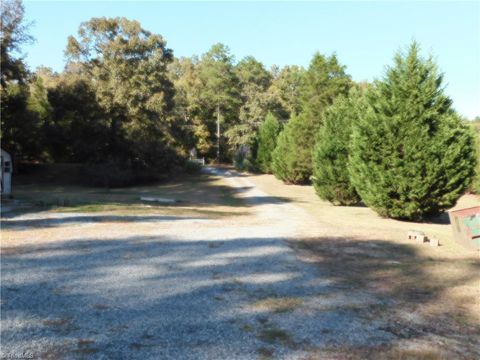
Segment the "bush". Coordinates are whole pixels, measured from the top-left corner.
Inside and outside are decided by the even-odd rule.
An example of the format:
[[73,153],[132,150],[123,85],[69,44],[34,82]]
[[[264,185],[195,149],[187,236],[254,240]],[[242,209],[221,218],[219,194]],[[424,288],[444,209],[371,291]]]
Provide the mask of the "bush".
[[277,140],[278,135],[281,129],[280,124],[276,118],[273,114],[269,112],[266,117],[264,121],[259,128],[258,139],[257,162],[259,167],[263,172],[267,173],[271,173],[272,154],[276,146]]
[[240,171],[257,172],[258,168],[255,162],[252,158],[253,158],[251,148],[248,146],[241,146],[235,153],[233,161],[235,168]]
[[187,160],[184,165],[184,170],[186,173],[193,174],[198,173],[200,172],[202,168],[202,164],[198,161],[192,160]]
[[389,68],[383,81],[376,83],[376,87],[368,92],[367,97],[370,109],[353,125],[352,143],[350,152],[349,171],[352,182],[363,201],[381,215],[399,219],[418,220],[438,213],[452,206],[470,185],[474,174],[476,159],[473,136],[451,107],[451,100],[443,94],[442,86],[442,76],[438,74],[437,68],[431,59],[425,60],[418,56],[418,46],[414,42],[406,56],[399,54],[395,58],[395,66]]
[[286,125],[284,129],[280,134],[277,141],[277,145],[272,155],[272,170],[275,176],[287,183],[292,184],[300,184],[308,182],[312,172],[312,151],[315,128],[313,123],[308,121],[302,115],[297,116],[293,116]]
[[[476,142],[477,158],[478,159],[480,159],[480,120],[477,120],[473,122],[473,127],[475,135]],[[480,194],[480,161],[477,161],[476,174],[471,189],[471,191],[477,194]]]
[[162,174],[159,172],[153,170],[138,168],[136,169],[131,167],[121,166],[116,163],[106,163],[102,164],[92,164],[83,166],[84,181],[86,185],[103,187],[108,188],[114,188],[132,186],[157,181],[166,178],[167,174]]
[[313,155],[313,184],[316,191],[320,198],[327,200],[336,205],[350,205],[358,203],[360,199],[355,189],[351,183],[347,168],[348,162],[349,145],[352,125],[358,118],[360,113],[365,109],[364,101],[358,92],[352,92],[350,97],[341,97],[337,98],[332,106],[327,109],[323,117],[323,125],[319,130],[317,134]]

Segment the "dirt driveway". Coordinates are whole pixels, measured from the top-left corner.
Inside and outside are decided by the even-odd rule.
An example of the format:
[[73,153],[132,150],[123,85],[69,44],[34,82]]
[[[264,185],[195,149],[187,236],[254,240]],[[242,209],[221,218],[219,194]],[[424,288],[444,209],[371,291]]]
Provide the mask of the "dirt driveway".
[[[412,262],[420,259],[414,248],[391,241],[336,238],[335,227],[323,222],[293,199],[274,195],[253,177],[238,174],[232,170],[208,168],[210,175],[234,191],[235,200],[200,212],[193,203],[188,205],[190,211],[179,211],[176,207],[159,212],[144,209],[140,212],[117,211],[79,212],[43,211],[2,218],[1,309],[2,356],[30,355],[34,358],[153,359],[359,359],[363,358],[428,359],[442,358],[474,359],[480,356],[478,319],[470,308],[424,312],[423,306],[436,304],[446,284],[430,280],[430,286],[419,289],[404,279],[408,278],[420,283],[429,279],[429,273]],[[478,286],[478,262],[468,256],[461,259],[461,274],[451,273],[449,281],[460,286]],[[235,208],[221,216],[211,215],[226,207]],[[323,241],[314,241],[321,232]]]

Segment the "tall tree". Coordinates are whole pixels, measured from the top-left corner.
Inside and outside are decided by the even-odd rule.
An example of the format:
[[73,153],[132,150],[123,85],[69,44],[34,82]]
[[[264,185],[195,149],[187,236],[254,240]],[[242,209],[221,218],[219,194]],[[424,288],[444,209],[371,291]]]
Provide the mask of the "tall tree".
[[40,126],[37,118],[28,111],[27,106],[29,91],[27,82],[28,78],[28,72],[23,62],[21,46],[34,40],[28,33],[28,25],[24,21],[24,8],[21,0],[6,0],[1,2],[0,51],[0,68],[1,72],[0,85],[1,129],[2,147],[12,152],[15,160],[26,159],[34,159],[38,157],[40,143],[38,133]]
[[261,125],[258,132],[258,141],[257,162],[261,170],[266,173],[270,173],[272,171],[271,167],[272,159],[272,154],[275,149],[277,143],[277,139],[280,132],[281,128],[280,124],[276,118],[273,114],[269,112],[266,117],[264,121]]
[[334,100],[338,95],[346,95],[352,84],[350,78],[345,72],[345,67],[340,65],[335,55],[326,57],[318,53],[315,54],[307,71],[303,77],[302,94],[302,111],[300,115],[294,117],[295,123],[290,126],[287,123],[285,130],[290,138],[287,142],[288,146],[280,147],[288,153],[277,152],[278,156],[282,156],[293,161],[283,160],[278,161],[287,161],[288,165],[286,168],[289,171],[283,171],[283,178],[286,182],[293,183],[304,183],[308,182],[313,172],[312,163],[312,152],[315,142],[315,136],[322,122],[323,112]]
[[101,163],[107,158],[109,149],[108,145],[110,130],[108,117],[98,103],[93,85],[89,78],[68,67],[62,74],[51,76],[44,69],[37,70],[37,77],[42,78],[43,83],[47,84],[48,101],[51,111],[44,124],[43,129],[45,140],[44,148],[48,153],[52,161],[59,162],[94,163]]
[[41,159],[41,123],[36,115],[32,114],[27,108],[29,94],[28,85],[12,82],[2,89],[1,110],[1,137],[2,147],[11,152],[14,156],[15,160],[36,160]]
[[[238,79],[234,71],[233,63],[234,59],[229,50],[224,44],[214,44],[208,52],[203,55],[198,65],[198,73],[201,84],[201,90],[202,104],[204,107],[204,120],[209,133],[212,145],[218,141],[220,145],[220,158],[228,158],[229,152],[222,141],[224,129],[228,129],[238,118],[238,109],[240,105],[239,94]],[[217,124],[220,124],[220,139],[217,135]],[[219,154],[211,153],[208,156],[217,158]]]
[[269,98],[267,92],[268,87],[270,86],[271,78],[270,74],[259,61],[252,57],[246,57],[236,65],[235,72],[239,81],[241,106],[240,106],[238,118],[229,128],[225,133],[227,137],[230,147],[234,150],[244,146],[252,146],[255,139],[258,128],[268,112],[269,106]]
[[311,155],[312,149],[309,144],[304,141],[310,136],[309,134],[315,130],[310,127],[310,123],[303,118],[303,114],[292,116],[280,134],[277,141],[276,147],[272,154],[272,163],[271,168],[274,175],[278,178],[289,184],[300,184],[307,183],[312,173],[312,159]]
[[15,80],[22,83],[26,77],[26,71],[21,54],[21,46],[34,40],[28,32],[29,24],[25,24],[24,19],[24,7],[21,0],[3,0],[0,5],[1,10],[0,43],[0,54],[1,84],[2,88],[6,86],[7,82],[11,80]]
[[452,206],[470,184],[474,173],[476,158],[473,135],[451,107],[452,102],[444,93],[442,86],[443,77],[431,58],[425,59],[420,56],[418,44],[413,43],[406,54],[397,53],[394,65],[389,68],[383,80],[376,83],[376,87],[368,92],[369,110],[354,124],[349,168],[352,182],[363,201],[381,215],[396,218],[418,220],[437,213]]
[[198,60],[196,57],[190,58],[175,58],[169,66],[169,77],[175,88],[175,95],[174,100],[175,104],[174,111],[176,120],[175,125],[183,129],[182,134],[184,137],[183,141],[189,149],[193,147],[197,149],[203,154],[207,154],[211,149],[212,145],[209,138],[209,133],[202,119],[202,114],[204,110],[201,99],[202,86],[198,74]]
[[70,35],[66,52],[71,62],[78,62],[92,79],[97,99],[110,121],[110,154],[116,158],[110,160],[141,168],[153,166],[163,169],[167,169],[175,157],[173,148],[175,140],[171,133],[171,116],[174,92],[173,85],[168,78],[167,67],[173,58],[172,51],[166,47],[166,42],[160,35],[152,33],[142,28],[140,23],[123,18],[94,18],[80,25],[77,38]]
[[312,122],[319,123],[323,112],[328,106],[332,104],[335,98],[339,95],[347,95],[352,83],[350,76],[345,71],[345,66],[340,64],[335,54],[328,57],[316,52],[303,79],[303,83],[301,96],[302,108],[306,115]]
[[268,91],[270,97],[270,101],[275,104],[271,109],[274,114],[280,119],[286,122],[293,114],[299,114],[302,108],[301,95],[304,73],[305,75],[305,68],[294,65],[292,66],[286,66],[281,69],[274,67],[272,70],[272,80],[271,85]]
[[323,124],[317,133],[316,142],[313,153],[313,184],[316,191],[320,198],[331,202],[336,205],[351,205],[359,202],[360,199],[355,189],[351,183],[348,171],[348,162],[350,139],[352,130],[352,126],[366,110],[366,105],[361,93],[352,89],[348,97],[340,96],[336,98],[331,106],[326,109],[323,116]]

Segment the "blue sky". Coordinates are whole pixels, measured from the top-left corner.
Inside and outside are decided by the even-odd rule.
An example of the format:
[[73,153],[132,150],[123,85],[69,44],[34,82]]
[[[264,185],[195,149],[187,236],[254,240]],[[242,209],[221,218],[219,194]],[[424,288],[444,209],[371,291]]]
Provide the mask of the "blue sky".
[[293,64],[307,66],[315,50],[327,54],[335,52],[355,81],[370,80],[382,76],[386,65],[391,64],[395,51],[407,45],[415,38],[420,43],[425,55],[433,54],[445,76],[447,94],[453,98],[456,109],[462,114],[471,118],[480,115],[480,2],[426,2],[243,2],[140,2],[112,1],[108,2],[88,1],[81,2],[63,1],[58,2],[25,1],[26,19],[34,22],[30,32],[36,39],[36,43],[24,47],[27,64],[33,69],[42,64],[58,71],[64,67],[63,53],[68,35],[76,34],[79,24],[93,17],[106,16],[123,16],[140,21],[145,29],[161,34],[178,57],[204,53],[214,43],[221,42],[229,46],[238,61],[246,55],[253,55],[267,66]]

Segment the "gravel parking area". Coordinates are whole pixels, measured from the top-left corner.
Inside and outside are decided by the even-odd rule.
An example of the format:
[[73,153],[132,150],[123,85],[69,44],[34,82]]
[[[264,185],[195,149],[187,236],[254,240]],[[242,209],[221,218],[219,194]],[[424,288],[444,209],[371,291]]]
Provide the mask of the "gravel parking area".
[[2,221],[2,226],[12,234],[29,233],[28,238],[21,245],[2,247],[1,278],[1,337],[3,357],[25,354],[33,358],[98,359],[303,359],[318,353],[321,358],[349,358],[336,356],[335,349],[373,347],[402,341],[380,317],[368,316],[358,309],[389,307],[391,299],[336,281],[335,277],[315,265],[310,257],[288,246],[288,239],[304,235],[315,221],[306,211],[280,198],[272,197],[261,191],[247,178],[229,170],[209,168],[209,172],[224,178],[225,183],[234,188],[250,213],[246,216],[218,218],[186,216],[124,215],[43,212],[10,217]]

